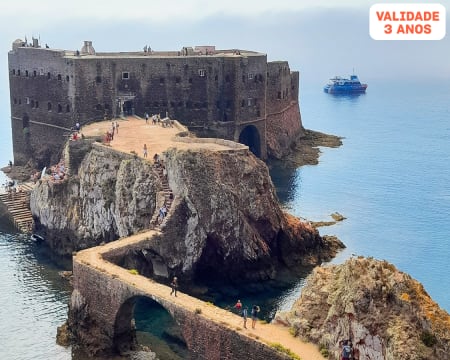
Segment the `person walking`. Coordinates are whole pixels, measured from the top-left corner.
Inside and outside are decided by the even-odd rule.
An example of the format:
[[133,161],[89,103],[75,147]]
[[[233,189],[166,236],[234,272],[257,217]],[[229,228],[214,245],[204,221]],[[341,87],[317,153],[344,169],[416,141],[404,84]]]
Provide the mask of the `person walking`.
[[174,277],[170,285],[171,287],[171,291],[170,295],[174,294],[176,298],[177,296],[178,284],[177,277]]
[[255,305],[254,304],[251,311],[252,325],[252,329],[255,329],[255,327],[257,319],[257,315],[260,310],[259,306]]

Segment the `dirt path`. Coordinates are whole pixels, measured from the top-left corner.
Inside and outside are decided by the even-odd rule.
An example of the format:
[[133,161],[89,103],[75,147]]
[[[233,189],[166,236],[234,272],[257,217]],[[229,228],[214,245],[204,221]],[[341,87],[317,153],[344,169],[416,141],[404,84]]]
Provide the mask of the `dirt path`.
[[89,265],[98,271],[106,272],[112,276],[119,279],[124,282],[137,287],[147,293],[152,294],[156,297],[176,304],[179,306],[194,312],[200,309],[203,316],[213,321],[245,334],[255,340],[263,342],[267,344],[278,343],[289,349],[294,353],[300,356],[302,360],[324,360],[316,346],[310,343],[306,343],[294,337],[289,333],[289,329],[285,326],[258,322],[255,329],[251,329],[251,319],[247,321],[247,329],[243,329],[243,321],[241,317],[231,312],[200,300],[183,293],[179,293],[177,297],[170,296],[170,287],[156,282],[143,276],[131,274],[129,271],[114,264],[106,261],[102,258],[102,254],[126,245],[135,244],[151,237],[158,232],[152,231],[138,234],[109,243],[100,247],[91,248],[80,252],[76,255],[75,260]]

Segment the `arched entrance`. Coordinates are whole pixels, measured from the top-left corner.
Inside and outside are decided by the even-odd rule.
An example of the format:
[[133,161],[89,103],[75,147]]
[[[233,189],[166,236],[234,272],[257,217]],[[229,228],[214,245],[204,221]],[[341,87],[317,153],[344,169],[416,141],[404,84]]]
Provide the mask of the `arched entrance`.
[[247,125],[241,132],[239,138],[239,142],[248,146],[250,150],[254,153],[254,155],[260,158],[261,156],[261,146],[260,135],[257,128],[253,125]]
[[180,328],[175,321],[169,312],[157,302],[148,297],[140,296],[136,296],[127,300],[121,307],[116,317],[114,342],[119,353],[123,353],[132,350],[138,350],[146,347],[157,354],[157,358],[161,360],[170,359],[174,360],[188,358],[188,350]]
[[132,100],[128,100],[123,103],[123,111],[124,115],[134,115],[134,111],[133,102]]

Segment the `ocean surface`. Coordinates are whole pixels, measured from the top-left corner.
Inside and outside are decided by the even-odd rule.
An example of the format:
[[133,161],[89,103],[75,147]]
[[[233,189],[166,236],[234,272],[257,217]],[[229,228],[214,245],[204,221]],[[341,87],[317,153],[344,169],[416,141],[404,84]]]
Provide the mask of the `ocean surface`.
[[[356,97],[334,96],[322,92],[322,84],[301,85],[300,101],[303,123],[306,128],[344,137],[343,146],[334,149],[322,148],[319,165],[291,169],[278,165],[271,166],[271,174],[281,202],[293,214],[312,220],[331,220],[330,214],[337,211],[348,218],[336,225],[319,229],[321,233],[337,235],[348,247],[332,261],[339,264],[353,254],[368,256],[389,261],[421,282],[432,297],[443,308],[450,312],[450,264],[450,83],[406,83],[393,80],[391,83],[370,81],[367,93]],[[5,221],[0,220],[0,280],[2,287],[0,294],[0,358],[12,360],[46,359],[72,359],[71,351],[55,344],[56,328],[66,320],[70,289],[57,273],[68,266],[48,255],[47,249],[30,242],[26,236],[19,234]],[[248,304],[258,302],[269,319],[277,309],[287,309],[299,295],[304,279],[300,277],[293,286],[283,287],[271,294],[256,294],[244,296],[242,300]],[[4,166],[12,157],[10,133],[9,107],[1,106],[0,111],[0,165]],[[135,313],[143,318],[136,322],[145,330],[145,310],[141,307]],[[233,296],[220,299],[221,304],[232,303]],[[8,99],[8,94],[1,92],[2,99]]]

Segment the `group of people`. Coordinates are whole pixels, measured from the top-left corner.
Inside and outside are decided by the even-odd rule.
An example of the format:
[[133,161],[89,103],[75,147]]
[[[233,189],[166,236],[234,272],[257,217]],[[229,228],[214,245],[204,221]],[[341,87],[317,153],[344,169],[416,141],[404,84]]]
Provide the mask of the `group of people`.
[[119,123],[116,121],[111,121],[111,128],[108,130],[107,131],[105,137],[105,142],[108,143],[114,139],[114,135],[117,135],[119,130]]
[[[162,127],[173,127],[173,122],[168,116],[167,111],[166,113],[166,117],[162,119],[161,118],[160,114],[155,114],[151,116],[151,120],[153,125],[157,125],[161,124]],[[148,113],[145,113],[144,115],[146,123],[147,125],[150,117]]]
[[64,160],[60,160],[58,164],[51,166],[47,171],[50,175],[49,179],[56,182],[64,180],[64,179],[66,175],[66,170]]
[[255,305],[253,305],[251,309],[249,315],[249,311],[248,307],[243,305],[240,300],[238,300],[234,307],[238,313],[240,313],[243,318],[243,326],[246,330],[247,328],[247,319],[250,315],[252,322],[252,329],[255,329],[256,325],[256,322],[258,318],[258,314],[260,310],[259,306]]

